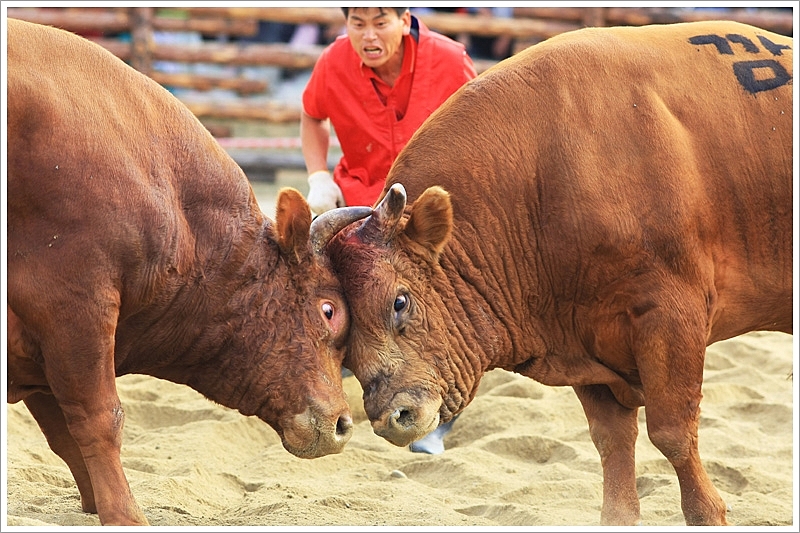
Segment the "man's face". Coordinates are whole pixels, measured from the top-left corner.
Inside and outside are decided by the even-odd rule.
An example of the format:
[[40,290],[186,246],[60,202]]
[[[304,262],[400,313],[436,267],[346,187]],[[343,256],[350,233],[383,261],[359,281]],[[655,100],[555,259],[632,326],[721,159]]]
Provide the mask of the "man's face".
[[347,34],[354,49],[361,58],[364,64],[371,68],[380,68],[399,53],[403,37],[410,30],[411,18],[409,11],[405,11],[400,18],[392,8],[360,7],[350,9],[346,23]]

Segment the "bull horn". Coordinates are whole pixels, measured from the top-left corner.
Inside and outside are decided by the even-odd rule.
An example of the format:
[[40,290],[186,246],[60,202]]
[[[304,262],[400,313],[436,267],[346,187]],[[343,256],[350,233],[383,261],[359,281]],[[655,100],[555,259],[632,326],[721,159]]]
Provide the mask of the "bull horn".
[[363,241],[368,242],[378,242],[385,244],[389,242],[395,233],[398,224],[403,214],[407,201],[407,197],[405,189],[403,185],[399,183],[395,183],[390,188],[378,205],[373,211],[372,215],[363,222],[358,231]]
[[351,223],[369,216],[373,212],[372,208],[364,206],[350,206],[329,210],[314,218],[310,227],[310,239],[313,251],[315,255],[321,254],[323,250],[332,237],[342,229]]

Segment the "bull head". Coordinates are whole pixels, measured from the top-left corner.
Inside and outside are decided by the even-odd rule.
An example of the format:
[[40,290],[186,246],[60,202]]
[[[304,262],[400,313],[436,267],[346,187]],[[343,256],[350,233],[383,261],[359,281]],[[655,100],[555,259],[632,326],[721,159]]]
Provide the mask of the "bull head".
[[[453,225],[453,210],[449,194],[438,186],[428,188],[409,206],[404,186],[397,182],[387,189],[370,216],[355,227],[348,227],[337,234],[325,248],[349,301],[359,302],[349,308],[352,318],[345,365],[352,370],[364,389],[364,406],[376,434],[399,446],[404,446],[435,429],[440,422],[448,422],[462,404],[449,398],[462,398],[469,395],[452,389],[456,381],[449,368],[439,366],[438,361],[446,361],[450,346],[442,336],[447,330],[444,303],[431,287],[442,281],[438,263],[440,254],[449,240]],[[470,382],[465,388],[470,391],[474,388]]]

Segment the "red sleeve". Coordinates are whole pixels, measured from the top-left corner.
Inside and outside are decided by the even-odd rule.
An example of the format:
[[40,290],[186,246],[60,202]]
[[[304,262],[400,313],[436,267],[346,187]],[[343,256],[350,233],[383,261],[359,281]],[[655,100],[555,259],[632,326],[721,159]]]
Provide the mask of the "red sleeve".
[[302,95],[302,103],[305,113],[314,118],[321,120],[327,119],[329,116],[324,105],[325,99],[325,75],[328,55],[327,50],[321,54],[312,71],[311,75]]

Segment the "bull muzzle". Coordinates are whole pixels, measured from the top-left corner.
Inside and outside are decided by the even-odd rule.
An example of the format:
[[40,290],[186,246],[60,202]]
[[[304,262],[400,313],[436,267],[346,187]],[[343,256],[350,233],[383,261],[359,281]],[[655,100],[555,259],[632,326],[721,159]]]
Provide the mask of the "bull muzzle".
[[352,436],[353,430],[353,422],[348,408],[332,415],[327,415],[310,408],[292,418],[290,422],[283,428],[282,443],[285,449],[294,455],[301,458],[315,458],[331,454],[340,453]]
[[374,432],[396,446],[406,446],[423,437],[438,427],[440,419],[439,410],[442,400],[415,401],[415,397],[406,393],[398,393],[393,400],[392,406],[381,415],[371,421]]

